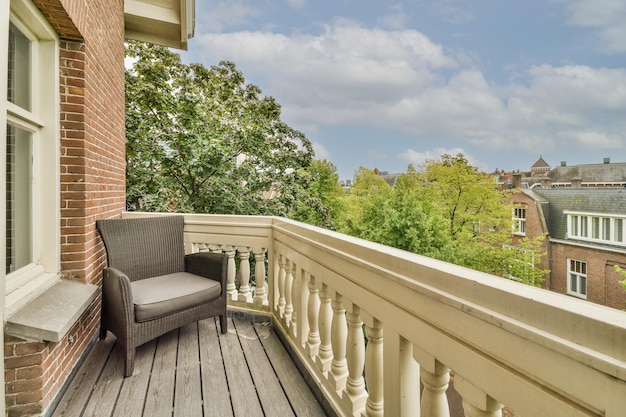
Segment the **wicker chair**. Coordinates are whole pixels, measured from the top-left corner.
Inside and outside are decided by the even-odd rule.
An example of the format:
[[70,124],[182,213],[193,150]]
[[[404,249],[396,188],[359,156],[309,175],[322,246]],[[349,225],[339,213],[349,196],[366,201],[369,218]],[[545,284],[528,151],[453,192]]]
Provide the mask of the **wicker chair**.
[[226,285],[228,255],[202,252],[185,256],[183,235],[184,221],[182,216],[160,216],[142,218],[98,220],[96,225],[105,245],[109,266],[104,270],[102,311],[100,339],[106,338],[108,329],[114,334],[125,353],[125,378],[133,374],[134,366],[135,348],[169,331],[204,318],[219,316],[222,334],[227,332],[226,314],[227,310]]

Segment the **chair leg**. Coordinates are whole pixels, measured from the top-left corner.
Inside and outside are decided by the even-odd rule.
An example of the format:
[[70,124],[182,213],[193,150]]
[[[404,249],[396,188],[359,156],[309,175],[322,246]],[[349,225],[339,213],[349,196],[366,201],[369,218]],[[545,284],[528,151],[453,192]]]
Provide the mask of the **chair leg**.
[[227,318],[226,314],[224,314],[219,316],[221,332],[222,334],[226,334],[227,332]]
[[125,371],[124,376],[127,377],[131,376],[133,374],[134,370],[135,349],[134,347],[130,347],[126,349],[125,356]]

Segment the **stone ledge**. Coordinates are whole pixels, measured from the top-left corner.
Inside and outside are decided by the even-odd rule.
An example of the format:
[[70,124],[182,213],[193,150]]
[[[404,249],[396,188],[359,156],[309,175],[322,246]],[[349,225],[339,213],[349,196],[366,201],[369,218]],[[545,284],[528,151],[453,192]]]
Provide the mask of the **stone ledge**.
[[96,297],[98,293],[98,286],[91,284],[84,284],[61,279],[42,294],[7,318],[5,330],[8,334],[29,340],[38,340],[56,342],[60,342]]

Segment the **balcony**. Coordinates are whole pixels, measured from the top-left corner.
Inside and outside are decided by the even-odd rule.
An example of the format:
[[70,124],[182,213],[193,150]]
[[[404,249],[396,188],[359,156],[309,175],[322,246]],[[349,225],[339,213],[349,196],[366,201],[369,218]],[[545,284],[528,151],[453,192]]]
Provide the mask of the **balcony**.
[[[242,348],[253,339],[281,340],[291,355],[315,394],[338,416],[420,416],[450,416],[446,392],[454,374],[454,388],[461,397],[466,416],[500,416],[504,406],[521,416],[584,417],[595,416],[622,417],[626,408],[626,313],[351,237],[281,218],[211,215],[186,215],[185,238],[188,251],[223,251],[229,255],[228,294],[234,328],[245,330],[237,337]],[[251,358],[267,356],[271,362],[248,360],[249,374],[261,373],[267,380],[256,387],[257,396],[243,395],[238,385],[229,383],[231,406],[245,409],[247,402],[261,398],[260,389],[295,403],[285,387],[295,387],[294,378],[269,369],[276,365],[265,347]],[[180,329],[179,340],[189,332],[196,354],[201,343],[223,343],[209,322],[202,321],[196,327]],[[98,372],[115,375],[101,384],[121,384],[123,372],[100,367]],[[60,406],[70,409],[78,394],[70,388]],[[156,361],[154,342],[140,348]],[[110,349],[111,338],[96,343],[94,349]],[[257,317],[270,325],[254,324],[240,317]],[[110,398],[103,394],[101,401],[119,402],[120,392]],[[78,375],[89,374],[87,360]],[[190,373],[179,367],[180,378],[188,378]],[[175,336],[167,335],[159,339],[158,345]],[[57,415],[83,415],[59,410]],[[127,212],[126,217],[147,215]],[[138,402],[145,401],[144,394],[136,396]],[[187,398],[182,390],[177,399]],[[269,383],[278,376],[279,384]],[[294,408],[295,415],[306,415]],[[187,389],[201,390],[191,384]]]

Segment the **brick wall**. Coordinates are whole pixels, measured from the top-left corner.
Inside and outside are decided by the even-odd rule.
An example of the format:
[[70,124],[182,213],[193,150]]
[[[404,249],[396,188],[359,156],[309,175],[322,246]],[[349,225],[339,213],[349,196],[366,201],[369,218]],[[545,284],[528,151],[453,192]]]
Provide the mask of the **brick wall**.
[[615,272],[614,265],[626,266],[626,255],[600,250],[596,250],[586,247],[580,247],[554,242],[552,246],[553,266],[552,271],[553,291],[567,294],[567,258],[583,261],[587,263],[587,300],[599,304],[622,310],[626,308],[626,291],[618,283],[625,278]]
[[[63,278],[100,284],[102,270],[105,264],[104,249],[95,229],[96,219],[120,215],[125,203],[125,166],[124,87],[124,39],[123,0],[36,0],[35,4],[60,35],[61,161],[61,261]],[[50,405],[92,338],[98,332],[101,300],[99,296],[69,332],[66,339],[58,343],[33,343],[5,335],[6,404],[8,416],[40,415]]]
[[[539,211],[539,209],[534,200],[522,192],[517,191],[512,193],[509,200],[514,206],[526,208],[526,222],[525,237],[514,235],[512,235],[512,244],[514,245],[521,239],[542,236],[545,232]],[[548,239],[545,239],[541,247],[541,251],[543,256],[537,266],[541,269],[548,271],[550,269],[548,253]],[[550,285],[550,272],[546,273],[542,287],[549,289]]]

